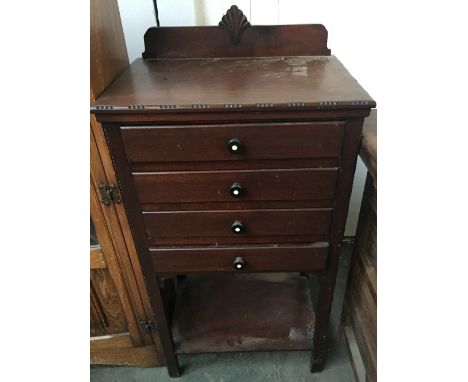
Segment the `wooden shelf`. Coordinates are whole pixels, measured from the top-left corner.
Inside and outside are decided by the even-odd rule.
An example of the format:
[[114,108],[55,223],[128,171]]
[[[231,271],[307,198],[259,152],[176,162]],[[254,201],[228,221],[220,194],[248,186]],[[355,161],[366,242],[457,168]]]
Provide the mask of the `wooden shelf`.
[[189,276],[179,283],[173,317],[172,330],[177,354],[196,353],[248,351],[291,350],[308,350],[312,348],[314,322],[315,318],[307,279],[296,274],[242,274]]

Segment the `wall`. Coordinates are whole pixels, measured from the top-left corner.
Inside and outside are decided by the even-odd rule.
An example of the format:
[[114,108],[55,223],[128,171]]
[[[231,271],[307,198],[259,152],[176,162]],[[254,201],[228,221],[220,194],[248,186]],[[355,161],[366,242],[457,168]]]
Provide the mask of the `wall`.
[[[160,26],[175,26],[216,25],[229,7],[235,4],[241,9],[253,25],[266,24],[287,24],[318,23],[326,25],[329,35],[328,46],[367,91],[377,99],[376,92],[372,87],[375,70],[371,70],[374,64],[372,60],[372,44],[376,42],[376,37],[372,34],[374,19],[368,16],[377,10],[378,2],[370,0],[352,2],[343,0],[312,1],[308,0],[158,0]],[[143,36],[146,30],[156,24],[152,0],[118,0],[130,62],[140,57],[144,49]],[[365,166],[358,160],[345,236],[353,236],[355,233],[366,173]]]

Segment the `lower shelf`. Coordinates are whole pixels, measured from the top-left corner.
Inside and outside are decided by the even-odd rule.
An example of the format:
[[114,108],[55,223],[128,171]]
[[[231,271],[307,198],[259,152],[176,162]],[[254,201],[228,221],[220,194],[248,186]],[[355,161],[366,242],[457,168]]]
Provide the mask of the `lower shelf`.
[[307,279],[295,273],[291,274],[243,274],[187,276],[178,286],[175,306],[172,323],[172,330],[177,354],[218,352],[291,350],[308,350],[312,348],[314,322],[315,318]]

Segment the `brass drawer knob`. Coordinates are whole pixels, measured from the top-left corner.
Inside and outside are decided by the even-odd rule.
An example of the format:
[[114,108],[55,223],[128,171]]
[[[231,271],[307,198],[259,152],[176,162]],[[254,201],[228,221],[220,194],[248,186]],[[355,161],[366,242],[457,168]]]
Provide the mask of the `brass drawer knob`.
[[236,234],[240,234],[244,232],[245,231],[245,227],[243,223],[240,221],[234,221],[234,222],[231,227],[232,231]]
[[234,261],[233,260],[233,265],[236,270],[241,270],[245,269],[246,264],[243,258],[241,257],[236,257]]
[[238,183],[235,182],[230,186],[229,191],[232,197],[236,197],[236,198],[240,197],[244,193],[244,189],[242,185]]
[[236,154],[240,153],[243,149],[243,145],[239,140],[234,138],[234,139],[229,140],[228,144],[228,148],[230,152]]

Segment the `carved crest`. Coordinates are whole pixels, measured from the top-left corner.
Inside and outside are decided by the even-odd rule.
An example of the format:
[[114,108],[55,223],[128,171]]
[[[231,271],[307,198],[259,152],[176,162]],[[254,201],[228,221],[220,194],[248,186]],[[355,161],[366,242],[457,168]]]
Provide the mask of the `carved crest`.
[[250,24],[246,17],[240,9],[236,5],[232,5],[223,17],[219,24],[219,26],[225,29],[230,33],[231,39],[232,44],[236,45],[240,42],[241,36],[244,30],[248,28]]

